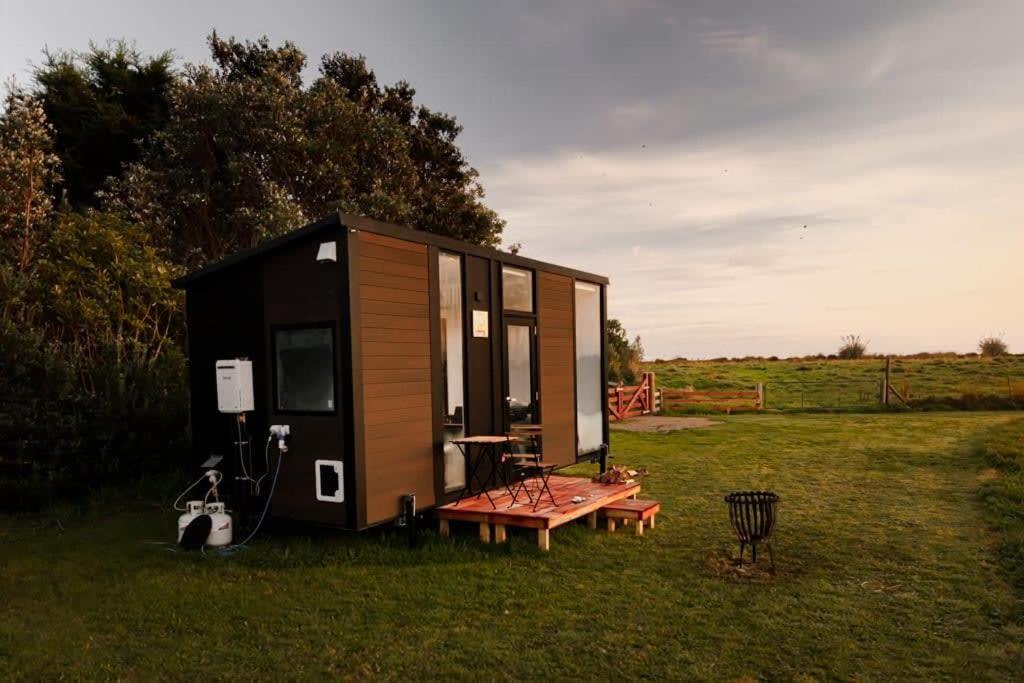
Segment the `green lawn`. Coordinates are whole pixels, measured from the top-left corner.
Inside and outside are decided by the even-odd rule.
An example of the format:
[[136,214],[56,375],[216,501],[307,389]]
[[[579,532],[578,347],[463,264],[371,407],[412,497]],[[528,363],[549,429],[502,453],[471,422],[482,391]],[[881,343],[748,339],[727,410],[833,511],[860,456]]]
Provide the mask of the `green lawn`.
[[[857,415],[754,415],[729,418],[717,427],[664,434],[615,433],[613,446],[620,462],[649,467],[645,490],[664,504],[656,529],[640,539],[626,532],[610,536],[575,524],[554,531],[549,555],[536,550],[534,534],[514,534],[506,546],[483,546],[473,528],[457,529],[454,539],[425,538],[424,548],[410,552],[394,534],[276,535],[233,557],[179,555],[146,541],[167,540],[176,515],[143,504],[82,516],[36,518],[0,519],[0,679],[115,678],[128,680],[245,678],[536,679],[608,680],[643,677],[682,679],[793,678],[1018,680],[1024,670],[1024,607],[1010,580],[1014,556],[1002,531],[1021,520],[1020,507],[996,483],[1004,476],[991,465],[1024,449],[1024,420],[1010,412]],[[770,487],[782,495],[776,550],[777,573],[737,574],[727,559],[735,552],[721,495],[732,488]]]
[[[787,410],[812,409],[845,409],[864,410],[878,407],[879,383],[883,376],[884,358],[868,358],[860,360],[762,359],[713,361],[658,361],[645,364],[644,369],[655,372],[659,386],[674,388],[717,389],[752,389],[758,382],[766,385],[766,407]],[[1024,407],[1024,354],[992,358],[948,356],[928,358],[897,357],[892,359],[891,382],[896,389],[924,407],[950,399],[973,398],[973,403],[1001,409],[1012,406],[1003,402],[1011,400],[1019,407]]]

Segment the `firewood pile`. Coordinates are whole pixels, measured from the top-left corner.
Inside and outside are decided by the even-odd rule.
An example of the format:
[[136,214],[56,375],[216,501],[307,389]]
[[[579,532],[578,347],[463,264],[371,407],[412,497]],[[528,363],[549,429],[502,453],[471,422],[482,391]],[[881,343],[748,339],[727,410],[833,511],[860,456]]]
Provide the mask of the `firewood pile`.
[[615,484],[623,484],[627,485],[635,483],[638,478],[649,474],[645,468],[633,469],[620,465],[614,465],[602,473],[593,477],[592,481],[596,483]]

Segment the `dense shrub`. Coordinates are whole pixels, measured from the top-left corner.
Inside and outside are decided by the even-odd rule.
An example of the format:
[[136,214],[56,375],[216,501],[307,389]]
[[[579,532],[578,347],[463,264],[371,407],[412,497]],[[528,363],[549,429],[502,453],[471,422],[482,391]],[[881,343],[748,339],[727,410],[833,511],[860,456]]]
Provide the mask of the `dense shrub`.
[[0,478],[8,483],[0,487],[17,495],[2,496],[2,507],[32,509],[60,497],[75,498],[101,485],[137,476],[142,472],[160,470],[179,460],[186,442],[187,406],[184,359],[180,346],[180,295],[167,286],[172,270],[151,246],[144,230],[108,214],[58,214],[45,229],[46,239],[37,248],[31,269],[24,273],[0,263],[0,279],[8,296],[0,321],[0,396]]
[[841,338],[841,345],[837,354],[838,358],[846,360],[863,358],[867,349],[867,342],[862,341],[859,335],[851,334]]
[[1007,355],[1009,351],[1007,344],[999,337],[993,336],[989,336],[979,340],[978,348],[981,355],[987,357],[998,357]]
[[628,337],[625,329],[619,321],[610,318],[607,322],[608,370],[608,381],[631,384],[637,381],[642,372],[641,364],[643,360],[643,347],[639,335],[631,342]]

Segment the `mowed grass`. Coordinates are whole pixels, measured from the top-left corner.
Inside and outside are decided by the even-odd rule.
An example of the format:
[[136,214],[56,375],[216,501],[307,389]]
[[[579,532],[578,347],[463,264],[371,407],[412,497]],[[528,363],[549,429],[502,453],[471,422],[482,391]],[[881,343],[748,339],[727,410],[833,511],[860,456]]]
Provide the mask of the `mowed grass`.
[[[883,376],[885,360],[875,357],[857,360],[795,359],[768,360],[760,359],[709,361],[657,361],[644,364],[645,369],[656,373],[658,385],[668,388],[692,388],[700,390],[751,389],[758,383],[766,384],[767,407],[786,410],[818,408],[864,410],[878,407],[879,383]],[[913,400],[960,398],[965,395],[995,398],[1001,400],[1012,399],[1024,407],[1024,354],[990,358],[947,355],[927,358],[896,357],[892,359],[891,382],[896,389]]]
[[[995,433],[1002,450],[1024,441],[1024,421],[1010,412],[857,415],[754,415],[731,417],[716,427],[664,434],[614,433],[613,448],[620,462],[649,468],[644,495],[663,501],[657,528],[641,538],[572,525],[555,530],[548,555],[536,550],[534,534],[514,533],[506,546],[483,546],[472,528],[458,528],[451,540],[425,534],[420,550],[408,550],[399,534],[277,533],[230,557],[183,555],[153,544],[173,533],[175,514],[139,505],[63,519],[0,518],[0,676],[4,679],[218,679],[222,678],[545,679],[563,680],[792,678],[1018,680],[1024,670],[1024,609],[1010,582],[1003,537],[992,530],[995,514],[983,496],[1002,475],[983,445]],[[775,549],[777,572],[738,573],[729,562],[736,550],[721,495],[731,489],[771,488],[782,496]]]

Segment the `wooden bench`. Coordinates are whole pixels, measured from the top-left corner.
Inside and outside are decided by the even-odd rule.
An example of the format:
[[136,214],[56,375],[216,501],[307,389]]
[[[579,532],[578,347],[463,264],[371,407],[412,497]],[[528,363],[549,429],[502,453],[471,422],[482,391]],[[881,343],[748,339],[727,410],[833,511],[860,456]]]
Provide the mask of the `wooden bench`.
[[660,509],[659,501],[629,499],[625,499],[607,504],[598,510],[598,515],[607,519],[607,531],[612,534],[616,529],[618,520],[622,520],[624,525],[631,521],[635,522],[635,535],[643,535],[645,524],[654,529],[656,516]]

